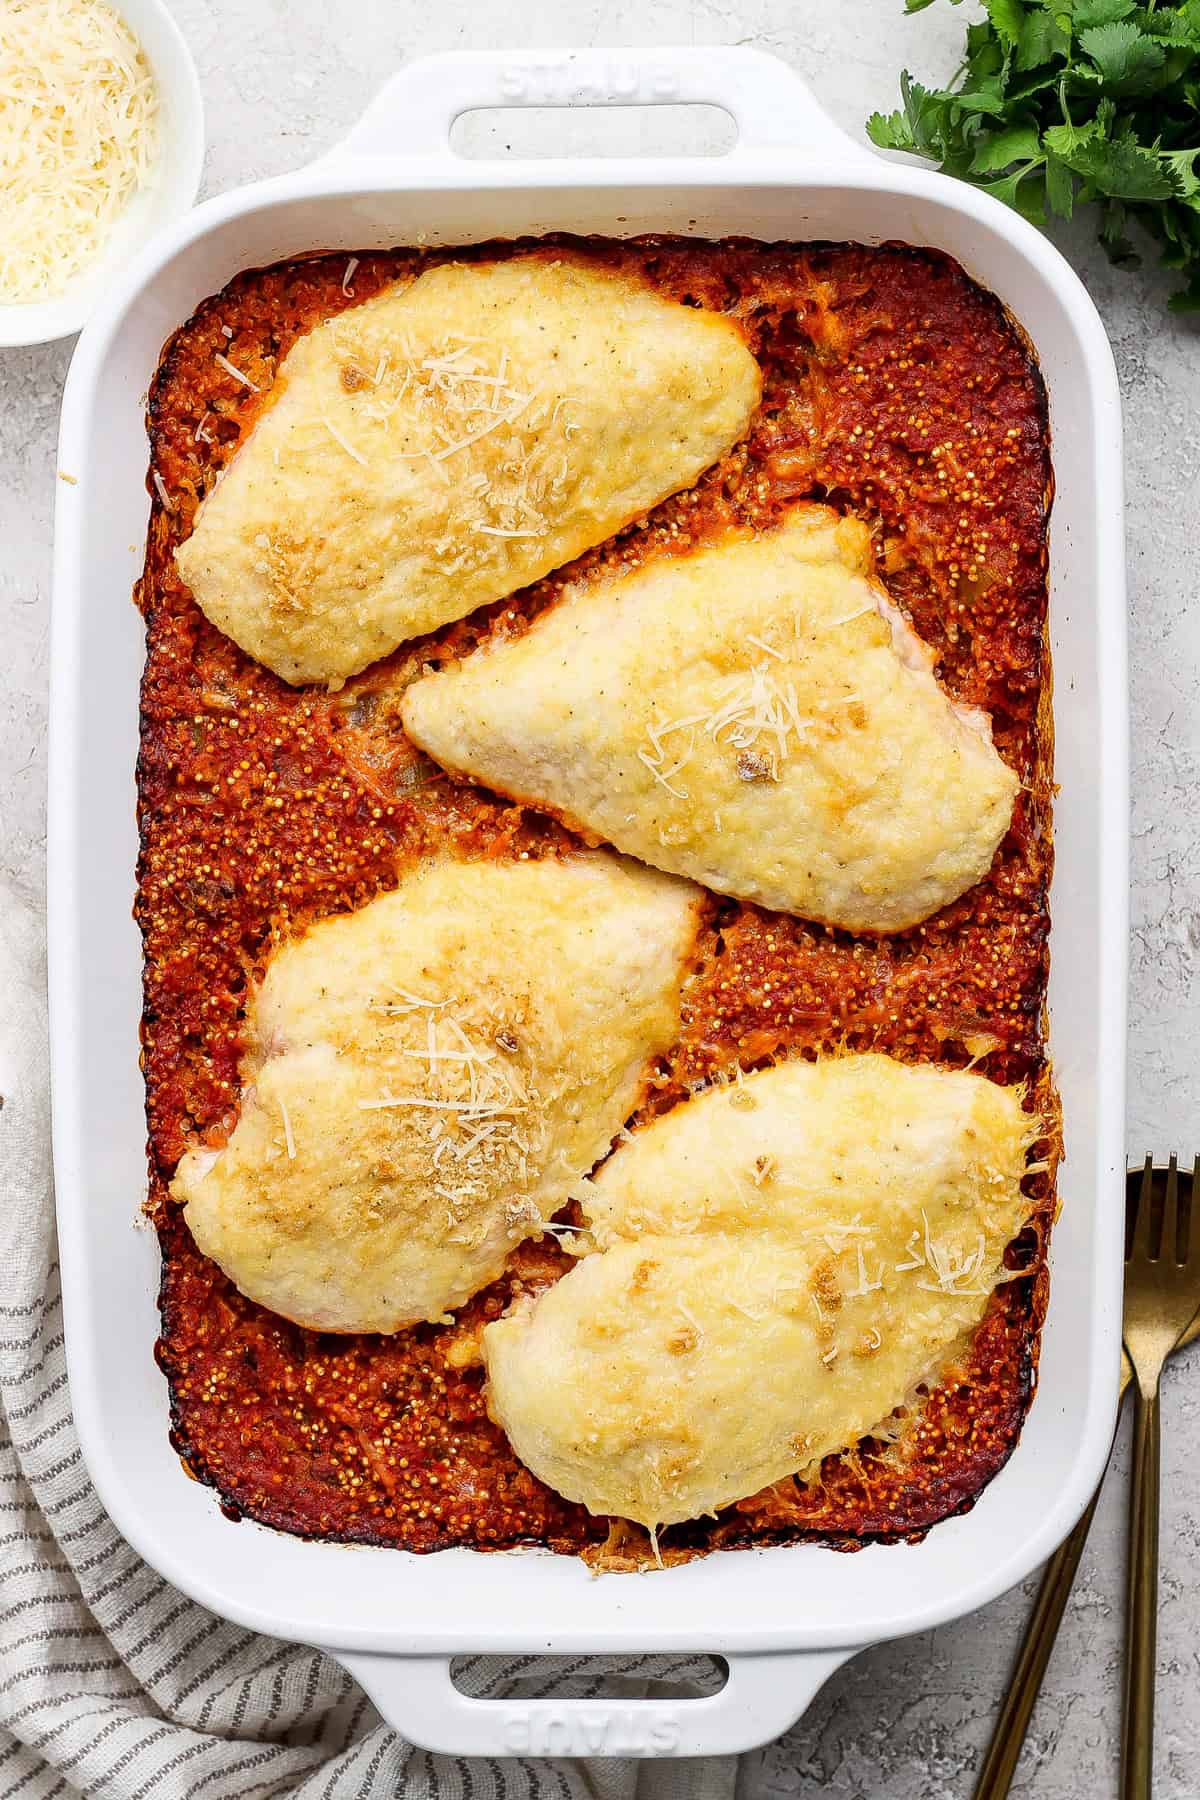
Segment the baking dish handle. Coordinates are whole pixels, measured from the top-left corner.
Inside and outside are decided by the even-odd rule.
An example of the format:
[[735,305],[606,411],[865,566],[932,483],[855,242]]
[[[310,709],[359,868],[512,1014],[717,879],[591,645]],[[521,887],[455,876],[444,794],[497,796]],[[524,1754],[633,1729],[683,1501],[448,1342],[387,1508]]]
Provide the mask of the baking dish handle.
[[692,1757],[739,1753],[772,1741],[796,1721],[825,1682],[856,1650],[839,1650],[735,1655],[728,1657],[728,1680],[717,1694],[685,1699],[566,1698],[486,1699],[467,1696],[453,1683],[450,1660],[444,1657],[399,1657],[361,1653],[340,1653],[339,1659],[365,1690],[387,1722],[409,1741],[433,1753],[485,1757]]
[[[727,157],[735,161],[765,150],[782,150],[862,160],[873,154],[834,124],[801,77],[788,64],[771,54],[744,46],[662,48],[448,52],[419,59],[394,73],[344,140],[324,159],[418,156],[461,168],[461,160],[450,148],[451,127],[462,114],[477,109],[710,104],[725,110],[737,125],[738,141]],[[549,159],[538,158],[535,166],[544,171]]]

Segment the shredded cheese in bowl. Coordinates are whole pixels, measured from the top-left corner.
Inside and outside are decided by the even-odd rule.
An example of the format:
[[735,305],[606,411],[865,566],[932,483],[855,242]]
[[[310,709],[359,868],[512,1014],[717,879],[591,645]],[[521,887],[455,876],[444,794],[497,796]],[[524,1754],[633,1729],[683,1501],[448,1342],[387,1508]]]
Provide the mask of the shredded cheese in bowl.
[[121,18],[101,0],[4,0],[0,8],[0,304],[35,303],[56,297],[101,254],[117,219],[134,194],[148,182],[159,151],[158,92],[139,42]]

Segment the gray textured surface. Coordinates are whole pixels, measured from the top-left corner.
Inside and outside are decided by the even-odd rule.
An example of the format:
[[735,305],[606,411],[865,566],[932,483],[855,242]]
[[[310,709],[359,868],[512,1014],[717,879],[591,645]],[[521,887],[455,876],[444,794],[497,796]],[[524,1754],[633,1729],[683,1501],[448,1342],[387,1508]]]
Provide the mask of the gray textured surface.
[[[1200,332],[1163,311],[1164,283],[1154,274],[1113,274],[1080,230],[1066,245],[1101,307],[1117,353],[1126,403],[1133,719],[1134,821],[1129,1151],[1200,1148],[1197,1000],[1200,995],[1200,601]],[[436,7],[390,0],[176,0],[176,13],[198,59],[208,110],[207,192],[300,165],[337,140],[390,68],[421,53],[445,48],[603,43],[753,43],[789,58],[815,82],[831,112],[852,131],[872,106],[892,106],[899,63],[936,75],[950,71],[966,16],[941,6],[908,21],[894,0],[627,0],[563,0],[552,10],[529,0],[444,0]],[[955,1626],[864,1654],[835,1677],[800,1726],[748,1762],[742,1780],[746,1797],[829,1795],[834,1800],[965,1800],[1029,1601],[1019,1591]],[[0,352],[0,846],[5,869],[31,895],[41,894],[44,839],[46,648],[57,407],[70,347]],[[1125,1460],[1118,1455],[1014,1792],[1047,1800],[1115,1797]],[[1168,1378],[1164,1459],[1164,1562],[1158,1733],[1161,1800],[1193,1800],[1200,1791],[1200,1690],[1195,1625],[1200,1568],[1200,1512],[1194,1470],[1200,1447],[1200,1353]]]

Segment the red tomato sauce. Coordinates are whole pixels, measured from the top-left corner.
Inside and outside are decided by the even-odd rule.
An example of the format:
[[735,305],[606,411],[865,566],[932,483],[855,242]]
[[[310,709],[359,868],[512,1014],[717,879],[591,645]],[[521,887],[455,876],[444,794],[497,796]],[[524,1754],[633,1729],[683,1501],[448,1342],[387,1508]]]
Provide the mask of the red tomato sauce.
[[[398,722],[398,695],[423,664],[463,651],[492,629],[515,630],[555,598],[563,573],[381,661],[336,694],[288,687],[210,626],[176,576],[172,556],[201,499],[252,423],[292,342],[319,321],[442,258],[406,251],[318,257],[239,275],[168,342],[148,402],[153,510],[139,600],[148,630],[138,784],[141,843],[137,913],[145,944],[144,1065],[149,1123],[150,1205],[163,1248],[161,1364],[170,1385],[174,1444],[189,1474],[215,1487],[225,1511],[303,1535],[427,1549],[537,1542],[618,1566],[643,1560],[645,1536],[560,1499],[525,1470],[486,1414],[473,1337],[522,1288],[552,1282],[570,1263],[550,1240],[517,1251],[506,1274],[445,1327],[423,1326],[388,1338],[313,1334],[246,1300],[197,1249],[165,1185],[188,1144],[223,1142],[237,1117],[244,998],[276,943],[323,916],[362,905],[435,850],[482,857],[559,854],[575,840],[548,818],[442,774],[407,742]],[[1025,783],[989,877],[923,926],[884,938],[864,938],[714,897],[687,986],[681,1040],[663,1060],[645,1113],[662,1110],[720,1071],[848,1045],[1028,1083],[1030,1102],[1057,1116],[1044,1053],[1052,747],[1045,640],[1047,515],[1051,486],[1045,395],[1035,362],[1004,310],[944,255],[902,247],[782,246],[647,239],[562,245],[646,277],[666,295],[736,315],[765,370],[765,396],[748,438],[697,482],[565,573],[686,544],[733,520],[764,527],[797,498],[817,497],[872,524],[881,579],[938,656],[937,673],[953,697],[990,713],[997,747]],[[747,1542],[909,1540],[971,1502],[1012,1451],[1031,1395],[1047,1287],[1045,1248],[1053,1212],[1055,1132],[1045,1172],[1028,1178],[1034,1213],[976,1335],[947,1380],[890,1421],[889,1437],[825,1461],[817,1480],[784,1482],[711,1519],[662,1534],[666,1560]],[[510,255],[515,246],[492,244],[458,256]]]

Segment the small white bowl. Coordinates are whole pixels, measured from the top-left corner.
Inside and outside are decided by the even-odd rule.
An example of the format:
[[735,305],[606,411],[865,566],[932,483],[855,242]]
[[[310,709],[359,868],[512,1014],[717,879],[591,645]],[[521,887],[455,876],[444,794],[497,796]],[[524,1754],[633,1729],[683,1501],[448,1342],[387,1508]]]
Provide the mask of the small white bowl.
[[53,299],[25,304],[0,304],[0,348],[50,342],[79,332],[112,278],[165,225],[190,210],[199,187],[204,153],[203,109],[199,81],[191,53],[164,0],[106,0],[138,37],[159,92],[159,151],[148,186],[134,195],[116,222],[101,256]]

